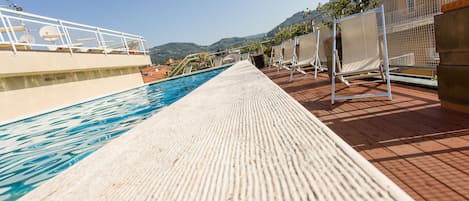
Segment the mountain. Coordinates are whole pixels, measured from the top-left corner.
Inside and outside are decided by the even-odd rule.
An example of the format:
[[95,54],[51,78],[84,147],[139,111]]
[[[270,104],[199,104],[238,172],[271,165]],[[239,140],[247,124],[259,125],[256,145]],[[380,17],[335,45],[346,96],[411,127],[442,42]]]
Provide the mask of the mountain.
[[214,52],[237,46],[241,46],[246,42],[250,40],[261,40],[266,37],[272,37],[278,32],[279,28],[287,27],[294,24],[302,23],[306,21],[311,21],[313,18],[315,22],[319,22],[323,19],[318,17],[318,12],[314,11],[309,14],[305,16],[303,11],[301,11],[288,18],[280,24],[267,33],[263,33],[244,37],[240,37],[224,38],[208,46],[202,46],[192,43],[170,43],[159,46],[154,47],[150,49],[152,61],[155,64],[160,64],[164,63],[167,59],[171,58],[176,59],[181,59],[190,54],[206,51]]
[[169,43],[159,46],[154,47],[150,49],[150,54],[152,61],[152,63],[157,64],[162,64],[166,62],[169,58],[177,59],[181,59],[190,54],[201,52],[208,51],[208,47],[206,46],[201,46],[194,43],[179,43],[175,42],[173,43]]
[[259,34],[243,37],[249,40],[263,39],[265,37],[266,33],[262,33],[260,34]]
[[224,50],[231,47],[243,45],[248,39],[244,37],[234,37],[230,38],[225,38],[218,41],[209,46],[208,49],[211,51],[219,51]]
[[306,15],[305,14],[303,11],[296,13],[292,16],[288,18],[283,22],[271,30],[272,31],[267,32],[267,37],[273,37],[278,32],[280,28],[283,28],[291,26],[291,25],[303,23],[306,21],[310,21],[314,19],[315,23],[318,23],[322,21],[323,17],[318,15],[321,14],[316,10]]

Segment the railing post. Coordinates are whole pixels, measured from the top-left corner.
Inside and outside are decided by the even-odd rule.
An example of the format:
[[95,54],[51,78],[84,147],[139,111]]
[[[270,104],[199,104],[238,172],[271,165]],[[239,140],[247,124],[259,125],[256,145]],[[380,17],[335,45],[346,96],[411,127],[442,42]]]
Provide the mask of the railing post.
[[[53,18],[49,18],[37,15],[26,13],[22,13],[5,9],[0,9],[0,27],[4,27],[0,36],[0,43],[11,45],[12,52],[17,55],[19,45],[28,46],[48,47],[51,51],[53,47],[66,49],[67,47],[70,54],[74,54],[78,41],[87,41],[71,37],[79,31],[94,33],[99,47],[105,54],[109,54],[109,50],[113,50],[113,39],[106,41],[106,37],[112,37],[121,38],[121,42],[125,48],[128,55],[131,54],[130,47],[132,46],[130,41],[135,41],[138,52],[148,56],[148,51],[146,48],[145,39],[141,36],[114,31],[92,26],[75,23]],[[47,36],[46,41],[50,41],[51,44],[43,43],[30,43],[30,41],[19,41],[23,38],[19,38],[21,31],[15,27],[19,22],[25,21],[38,24],[52,26],[54,30]],[[22,18],[26,16],[28,18]]]
[[[64,45],[66,45],[64,39],[63,41],[63,37],[60,37],[60,38],[62,45],[66,46]],[[59,26],[56,26],[57,31],[60,35],[61,32],[59,28]]]
[[121,38],[124,44],[127,54],[130,55],[130,52],[126,38],[124,34],[125,33],[121,33],[122,38]]
[[9,30],[9,28],[1,11],[0,13],[0,18],[5,29],[5,31],[7,34],[8,38],[13,50],[13,51],[16,56],[17,50],[13,40]]
[[[61,27],[63,31],[63,33],[65,36],[66,42],[67,40],[67,45],[69,49],[71,55],[73,54],[72,43],[70,36],[65,26],[64,26],[62,21],[60,20],[58,20],[58,22]],[[61,37],[60,35],[57,37]]]
[[14,28],[11,23],[11,20],[9,18],[5,18],[7,19],[7,22],[9,26],[10,31],[13,37],[15,43],[18,43],[18,40],[16,36]]
[[[2,43],[5,43],[5,40],[2,33],[0,33],[0,39]],[[3,18],[3,16],[0,10],[0,18],[4,19]],[[6,31],[6,27],[4,27],[5,29]]]
[[11,23],[11,20],[8,18],[6,18],[7,23],[9,27],[11,36],[12,36],[14,44],[13,43],[12,47],[14,50],[16,55],[16,52],[17,50],[15,45],[13,45],[18,43],[18,39],[17,38],[13,27]]
[[143,40],[143,38],[141,37],[139,38],[141,45],[141,47],[143,50],[144,55],[147,55],[145,46]]
[[104,38],[100,30],[101,29],[97,27],[96,30],[99,37],[100,44],[103,49],[104,54],[107,55],[107,49],[106,44],[104,40]]

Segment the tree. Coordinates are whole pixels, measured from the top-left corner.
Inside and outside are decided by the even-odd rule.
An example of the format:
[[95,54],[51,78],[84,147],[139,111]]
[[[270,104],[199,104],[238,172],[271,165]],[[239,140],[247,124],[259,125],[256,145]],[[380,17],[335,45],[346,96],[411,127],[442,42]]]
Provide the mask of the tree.
[[328,19],[323,21],[322,23],[326,25],[330,28],[332,28],[332,20],[334,19],[338,19],[364,11],[374,8],[380,4],[380,0],[361,0],[358,2],[353,1],[349,0],[338,0],[322,5],[323,6],[319,5],[317,9],[323,13],[324,14],[328,16]]
[[263,53],[263,52],[265,48],[261,41],[248,41],[245,43],[245,47],[248,52],[255,53]]

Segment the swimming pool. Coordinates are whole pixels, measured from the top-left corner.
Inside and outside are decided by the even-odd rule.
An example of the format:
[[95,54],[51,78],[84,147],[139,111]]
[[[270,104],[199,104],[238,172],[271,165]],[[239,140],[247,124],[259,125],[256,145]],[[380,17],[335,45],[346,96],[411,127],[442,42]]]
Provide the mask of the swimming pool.
[[123,134],[141,122],[189,93],[227,68],[217,69],[144,86],[58,110],[48,113],[0,126],[0,200],[15,200],[35,188],[42,182],[56,175],[76,163],[101,147],[111,140]]

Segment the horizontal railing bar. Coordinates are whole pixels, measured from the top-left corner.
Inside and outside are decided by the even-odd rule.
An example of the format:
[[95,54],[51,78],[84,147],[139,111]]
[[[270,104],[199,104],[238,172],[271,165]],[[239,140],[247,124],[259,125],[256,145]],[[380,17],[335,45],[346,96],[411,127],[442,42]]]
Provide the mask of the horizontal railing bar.
[[411,68],[425,70],[437,70],[436,67],[432,66],[427,66],[411,65],[413,66],[407,65],[389,65],[393,67],[404,68]]
[[[39,44],[35,43],[37,44],[19,43],[0,43],[1,44],[5,44],[22,45],[34,47],[46,47],[63,48],[69,48],[69,46],[65,45],[53,45]],[[81,48],[85,49],[100,48],[98,47],[93,47],[81,46],[77,46],[75,47],[71,47],[74,49]],[[105,50],[119,50],[125,52],[128,50],[124,48],[109,48]],[[141,53],[147,53],[150,51],[144,50],[132,50],[132,52]],[[102,49],[103,50],[104,52],[104,49]],[[46,49],[45,51],[47,51]]]
[[[109,36],[112,36],[120,38],[132,39],[137,40],[141,40],[141,38],[127,36],[123,36],[118,34],[103,32],[101,32],[101,34]],[[96,30],[83,29],[83,28],[67,26],[63,26],[66,28],[72,30],[76,30],[86,32],[92,33],[96,33]]]
[[24,21],[34,23],[46,25],[55,26],[60,26],[57,24],[46,22],[40,21],[32,19],[23,18],[12,16],[5,15],[2,17],[12,19],[20,21]]
[[[9,43],[16,54],[15,45],[21,45],[37,48],[33,50],[43,50],[42,48],[46,47],[51,51],[50,47],[57,48],[68,48],[71,54],[73,53],[73,49],[81,48],[85,49],[96,48],[102,48],[104,54],[114,50],[135,53],[142,53],[146,54],[150,52],[146,47],[144,37],[138,35],[121,32],[68,21],[27,13],[1,8],[0,9],[1,16],[6,22],[3,23],[9,37],[6,41],[2,34],[1,43],[4,44]],[[29,28],[36,26],[49,26],[56,27],[58,32],[64,36],[58,36],[63,43],[57,45],[54,41],[53,44],[47,44],[43,41],[33,43],[21,42],[17,41],[15,31],[14,33],[12,26],[18,23]],[[90,36],[90,42],[98,42],[97,46],[91,46],[85,41],[89,45],[83,45],[83,42],[78,45],[75,44],[71,41],[90,34],[96,35],[94,36]],[[130,42],[136,42],[136,46],[131,49],[126,45]],[[74,31],[72,33],[75,37],[70,37],[70,31]],[[42,49],[37,49],[39,46]]]
[[[29,16],[27,17],[37,18],[45,20],[52,21],[56,22],[61,21],[62,23],[76,26],[90,28],[90,29],[94,29],[98,28],[98,27],[82,24],[59,19],[42,16],[34,14],[17,11],[12,10],[3,8],[0,8],[0,11],[7,13],[11,13],[23,16]],[[133,34],[125,33],[113,30],[108,29],[100,28],[101,31],[103,31],[115,33],[122,33],[129,36],[138,37],[143,37],[138,35]],[[10,16],[3,14],[4,17],[13,17],[15,16]]]

